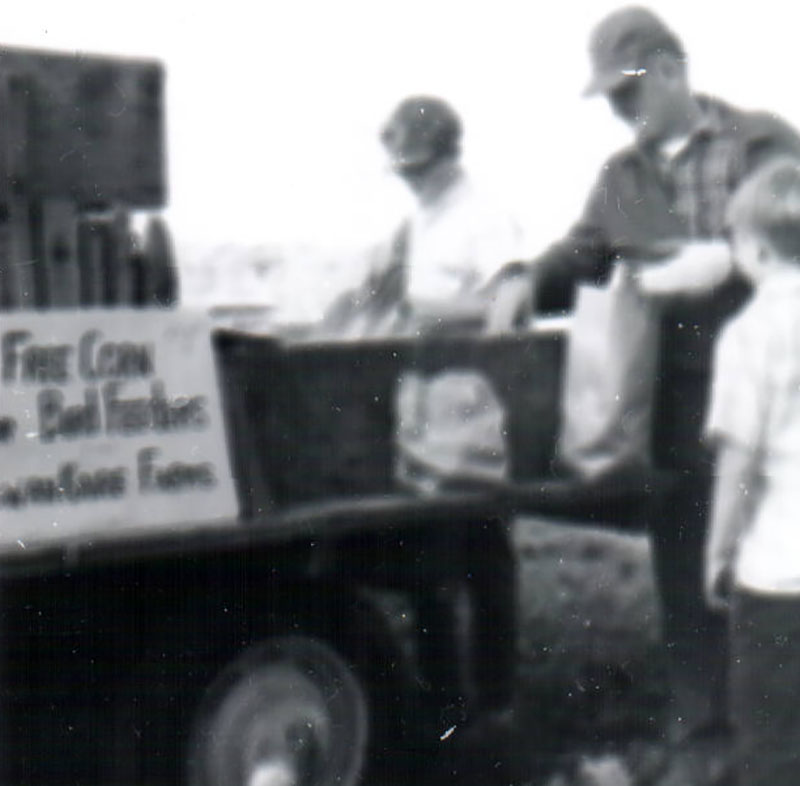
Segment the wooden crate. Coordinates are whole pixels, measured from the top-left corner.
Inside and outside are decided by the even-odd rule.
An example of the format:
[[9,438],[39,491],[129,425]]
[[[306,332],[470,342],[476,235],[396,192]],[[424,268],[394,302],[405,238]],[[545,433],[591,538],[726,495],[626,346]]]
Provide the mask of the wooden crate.
[[144,208],[163,207],[166,195],[164,124],[164,75],[162,66],[154,61],[6,48],[0,48],[0,197],[7,203],[15,197],[29,201],[66,197],[80,208],[106,207],[115,204]]

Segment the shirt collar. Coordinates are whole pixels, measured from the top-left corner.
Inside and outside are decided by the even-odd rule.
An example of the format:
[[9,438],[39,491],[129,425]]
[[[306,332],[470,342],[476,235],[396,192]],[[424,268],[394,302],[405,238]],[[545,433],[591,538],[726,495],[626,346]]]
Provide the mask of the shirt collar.
[[702,113],[701,121],[690,135],[690,140],[700,136],[707,136],[725,130],[725,126],[723,117],[724,107],[718,102],[705,96],[697,95],[695,97]]
[[677,158],[697,140],[713,135],[724,128],[720,108],[715,101],[699,94],[695,97],[702,114],[699,122],[691,132],[683,137],[668,141],[664,144],[651,144],[649,152],[657,158],[669,164]]
[[418,194],[418,198],[422,206],[428,208],[439,203],[445,199],[447,194],[457,188],[464,179],[464,173],[459,163],[448,158],[436,164],[429,172]]

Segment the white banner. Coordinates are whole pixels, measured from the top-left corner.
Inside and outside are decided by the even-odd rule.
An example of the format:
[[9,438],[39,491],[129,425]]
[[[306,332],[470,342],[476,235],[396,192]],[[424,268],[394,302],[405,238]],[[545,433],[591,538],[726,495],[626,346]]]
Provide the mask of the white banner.
[[230,470],[207,319],[200,315],[175,311],[91,310],[0,315],[0,548],[6,551],[79,536],[89,540],[140,531],[191,528],[224,520],[236,521],[237,503]]

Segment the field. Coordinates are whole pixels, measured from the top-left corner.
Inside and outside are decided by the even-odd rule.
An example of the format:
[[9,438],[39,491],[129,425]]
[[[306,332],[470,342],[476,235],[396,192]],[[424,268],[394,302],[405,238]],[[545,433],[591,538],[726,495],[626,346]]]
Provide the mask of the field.
[[653,766],[659,733],[659,712],[664,700],[663,666],[658,642],[659,620],[646,537],[548,522],[528,517],[516,520],[512,536],[519,559],[520,621],[517,703],[513,726],[475,741],[454,742],[453,753],[436,782],[515,786],[571,786],[574,782],[591,786],[627,786],[631,771]]

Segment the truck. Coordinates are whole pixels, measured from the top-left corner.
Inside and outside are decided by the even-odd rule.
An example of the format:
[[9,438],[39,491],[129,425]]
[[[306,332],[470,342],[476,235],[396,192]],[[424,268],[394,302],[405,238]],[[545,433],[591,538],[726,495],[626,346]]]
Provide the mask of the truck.
[[[0,85],[4,218],[0,231],[0,331],[3,343],[0,406],[0,783],[27,783],[351,786],[392,773],[402,757],[433,750],[453,727],[441,708],[438,686],[425,679],[420,630],[407,602],[434,588],[440,576],[395,571],[398,560],[414,566],[430,531],[448,539],[450,560],[458,564],[465,531],[504,525],[526,510],[568,521],[643,529],[655,506],[662,510],[681,495],[681,460],[693,456],[699,426],[678,414],[704,397],[708,370],[681,350],[661,390],[654,471],[611,486],[580,482],[554,474],[567,330],[538,327],[503,336],[445,335],[424,342],[406,336],[358,341],[295,340],[226,329],[195,328],[188,345],[165,228],[155,218],[143,243],[131,231],[129,210],[163,205],[163,71],[157,62],[3,49]],[[502,483],[448,488],[420,497],[395,484],[395,391],[401,372],[421,359],[427,370],[473,369],[489,378],[507,413],[510,477]],[[100,444],[101,470],[83,471],[78,446]],[[514,558],[510,551],[494,567],[498,587],[513,585]]]
[[[446,561],[421,578],[413,567],[430,531],[453,539],[447,555],[457,564],[464,530],[497,522],[500,510],[491,492],[466,489],[421,498],[395,488],[392,469],[393,385],[414,348],[404,340],[347,345],[335,342],[294,342],[220,329],[176,306],[178,283],[167,229],[156,212],[166,201],[164,166],[164,72],[155,61],[3,48],[0,72],[0,366],[0,782],[12,784],[356,784],[395,764],[403,750],[417,750],[424,715],[436,734],[443,732],[438,686],[422,678],[414,627],[396,599],[419,597],[452,571]],[[469,348],[491,365],[514,348]],[[517,398],[529,396],[523,368],[508,387]],[[134,211],[151,211],[143,235],[134,228]],[[498,568],[507,585],[514,575],[510,558]],[[397,576],[398,559],[411,568]]]

